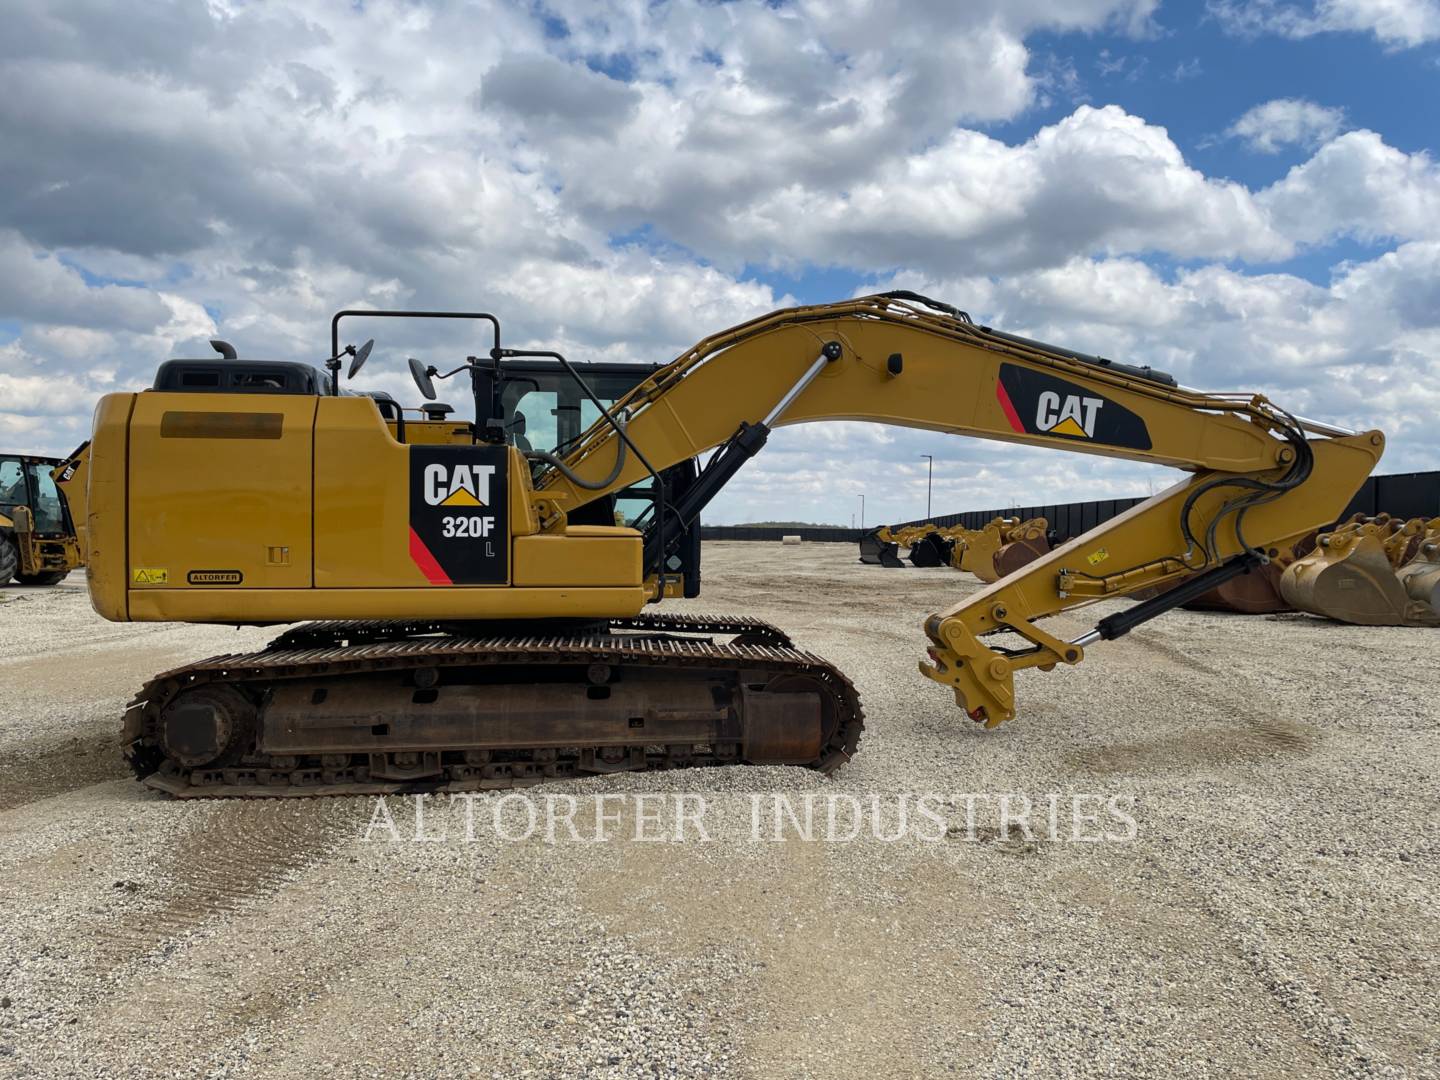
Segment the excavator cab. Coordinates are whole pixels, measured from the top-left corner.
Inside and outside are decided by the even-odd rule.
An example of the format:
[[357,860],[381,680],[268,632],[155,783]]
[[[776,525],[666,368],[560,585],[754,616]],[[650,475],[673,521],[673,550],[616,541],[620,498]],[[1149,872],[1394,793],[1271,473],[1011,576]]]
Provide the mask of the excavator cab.
[[[477,373],[477,392],[483,398],[491,392],[491,380],[499,379],[500,420],[511,441],[523,451],[564,456],[601,417],[601,407],[609,408],[658,370],[661,365],[606,362],[570,362],[568,371],[559,360],[542,358],[507,361],[498,376],[483,370]],[[659,495],[654,479],[647,480],[586,505],[569,517],[575,524],[622,525],[644,531],[655,521]],[[698,518],[690,523],[678,550],[669,556],[667,570],[681,578],[684,597],[699,596],[700,524]],[[688,490],[696,478],[697,466],[693,458],[660,471],[660,477],[667,493],[673,496]],[[531,474],[538,475],[546,466],[535,459]]]

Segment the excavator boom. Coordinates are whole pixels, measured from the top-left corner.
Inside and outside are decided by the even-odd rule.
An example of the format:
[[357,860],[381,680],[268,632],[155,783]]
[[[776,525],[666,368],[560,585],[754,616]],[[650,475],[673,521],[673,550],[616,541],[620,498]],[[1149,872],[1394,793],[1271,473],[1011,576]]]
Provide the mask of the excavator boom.
[[[922,673],[954,689],[958,704],[990,727],[1014,716],[1014,672],[1081,662],[1087,643],[1115,637],[1191,596],[1191,581],[1069,643],[1053,637],[1036,623],[1063,610],[1195,576],[1207,590],[1277,554],[1287,541],[1336,519],[1384,452],[1380,431],[1354,433],[1294,417],[1257,394],[1210,394],[1182,387],[1165,373],[1124,365],[976,326],[964,313],[913,294],[890,294],[778,312],[707,339],[641,384],[615,407],[623,422],[596,421],[564,463],[540,476],[536,490],[563,514],[637,480],[642,473],[722,447],[709,468],[737,467],[736,457],[761,444],[769,427],[830,420],[864,420],[1176,466],[1192,476],[926,621],[932,645]],[[621,442],[643,449],[645,461],[625,456]],[[991,635],[1005,635],[1006,645],[986,645]],[[663,553],[663,529],[651,544]]]

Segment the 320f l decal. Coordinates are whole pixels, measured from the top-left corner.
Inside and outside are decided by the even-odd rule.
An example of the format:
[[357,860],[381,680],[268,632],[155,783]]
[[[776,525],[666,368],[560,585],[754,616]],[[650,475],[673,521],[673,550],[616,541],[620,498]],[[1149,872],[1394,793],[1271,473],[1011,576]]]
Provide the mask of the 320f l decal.
[[489,446],[434,447],[410,446],[409,546],[411,558],[433,585],[499,585],[508,581],[508,452],[506,448]]

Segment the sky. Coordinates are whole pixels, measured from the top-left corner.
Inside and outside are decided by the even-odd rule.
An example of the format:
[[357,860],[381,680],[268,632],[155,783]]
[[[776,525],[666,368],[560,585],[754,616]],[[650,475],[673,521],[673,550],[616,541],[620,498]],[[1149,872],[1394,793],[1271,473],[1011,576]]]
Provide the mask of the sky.
[[[1382,427],[1390,439],[1382,473],[1440,468],[1440,173],[1436,160],[1440,0],[825,0],[454,2],[313,2],[8,0],[0,51],[0,449],[63,454],[84,439],[99,394],[146,387],[163,359],[212,355],[206,340],[219,335],[249,358],[324,361],[331,312],[351,306],[486,310],[501,315],[508,345],[558,349],[574,360],[667,361],[709,334],[774,309],[903,287],[934,295],[1008,331],[1171,371],[1187,386],[1264,392],[1291,412],[1353,428]],[[800,520],[850,524],[864,494],[867,525],[923,515],[931,454],[934,512],[1148,494],[1174,479],[1162,468],[875,425],[833,423],[781,428],[709,508],[707,521]],[[419,404],[403,368],[409,354],[444,367],[477,348],[465,330],[354,324],[380,338],[360,382]]]

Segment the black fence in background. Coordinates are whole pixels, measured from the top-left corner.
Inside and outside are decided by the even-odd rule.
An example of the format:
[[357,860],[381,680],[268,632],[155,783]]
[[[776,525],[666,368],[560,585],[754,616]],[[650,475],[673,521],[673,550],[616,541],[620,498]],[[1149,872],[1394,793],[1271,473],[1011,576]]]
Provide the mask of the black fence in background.
[[[996,509],[966,512],[929,519],[942,526],[958,525],[973,529],[981,528],[995,517],[1046,518],[1060,541],[1068,540],[1089,530],[1146,500],[1142,498],[1126,498],[1079,503],[1012,506]],[[1342,520],[1360,512],[1368,516],[1384,513],[1400,518],[1429,517],[1440,516],[1440,471],[1371,476],[1364,483],[1342,515]],[[900,525],[920,524],[928,519],[919,518]]]
[[[1061,542],[1084,533],[1141,502],[1144,498],[1124,498],[1077,503],[1009,506],[987,510],[969,511],[900,523],[892,528],[930,521],[941,526],[959,525],[977,530],[997,516],[1026,518],[1045,517]],[[1356,495],[1341,518],[1358,513],[1373,515],[1384,512],[1398,518],[1440,517],[1440,470],[1369,477]],[[802,527],[702,526],[702,540],[778,541],[786,535],[799,535],[806,542],[859,542],[863,530],[840,527]]]
[[701,524],[702,540],[779,541],[785,536],[799,535],[806,542],[838,542],[857,543],[864,533],[858,529],[839,527],[710,526]]

